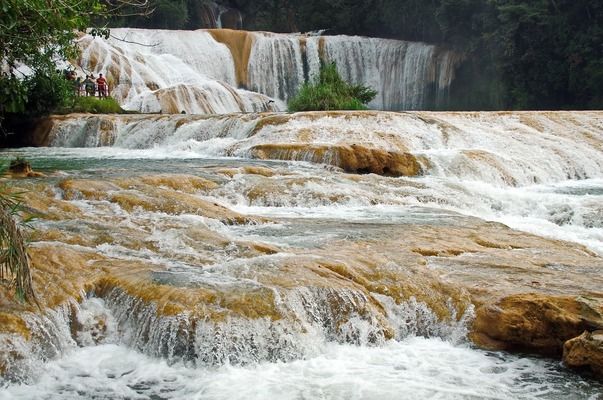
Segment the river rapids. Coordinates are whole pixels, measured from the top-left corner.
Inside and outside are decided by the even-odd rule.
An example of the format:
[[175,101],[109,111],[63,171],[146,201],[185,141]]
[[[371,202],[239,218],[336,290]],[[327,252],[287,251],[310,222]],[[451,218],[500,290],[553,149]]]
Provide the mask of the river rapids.
[[[590,378],[578,376],[554,358],[542,358],[534,354],[558,355],[563,342],[596,325],[603,294],[603,115],[599,112],[449,113],[339,112],[335,113],[255,113],[206,116],[194,115],[52,116],[30,142],[50,147],[1,150],[2,160],[24,156],[42,176],[25,179],[7,175],[2,181],[22,193],[27,213],[33,215],[30,250],[35,271],[34,281],[44,312],[11,302],[9,294],[2,293],[0,345],[1,399],[600,399],[603,386]],[[521,320],[535,304],[557,310],[538,327],[540,315]]]

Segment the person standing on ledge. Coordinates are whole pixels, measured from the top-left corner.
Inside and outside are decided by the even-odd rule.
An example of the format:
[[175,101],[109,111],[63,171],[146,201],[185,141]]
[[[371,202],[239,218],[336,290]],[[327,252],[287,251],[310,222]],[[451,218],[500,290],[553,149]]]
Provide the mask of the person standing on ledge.
[[82,80],[78,75],[73,83],[74,94],[77,96],[81,96]]
[[92,98],[95,94],[95,84],[91,74],[90,76],[87,75],[85,80],[84,83],[84,87],[86,95],[87,96],[92,96]]
[[107,95],[107,82],[102,73],[101,73],[96,81],[98,88],[98,94],[99,98],[105,97],[106,99]]

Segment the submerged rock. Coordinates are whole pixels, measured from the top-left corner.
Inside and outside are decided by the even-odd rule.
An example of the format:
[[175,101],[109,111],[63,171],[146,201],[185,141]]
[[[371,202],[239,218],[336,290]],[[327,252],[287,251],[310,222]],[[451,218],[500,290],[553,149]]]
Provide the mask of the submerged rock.
[[117,204],[129,213],[137,207],[148,211],[163,212],[170,214],[195,214],[218,220],[230,224],[256,223],[267,219],[248,217],[235,212],[219,204],[205,200],[193,194],[217,186],[214,182],[193,176],[179,175],[157,175],[143,177],[136,179],[117,179],[113,181],[75,180],[63,180],[58,185],[66,200],[82,199],[93,200],[102,200]]

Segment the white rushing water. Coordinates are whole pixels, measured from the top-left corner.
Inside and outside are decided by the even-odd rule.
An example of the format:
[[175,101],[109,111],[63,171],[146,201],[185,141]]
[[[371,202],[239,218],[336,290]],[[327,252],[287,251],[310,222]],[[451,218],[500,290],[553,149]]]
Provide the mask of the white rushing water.
[[[568,391],[565,375],[553,363],[510,356],[502,356],[451,345],[443,341],[434,339],[412,338],[378,348],[367,348],[344,345],[329,345],[317,357],[286,363],[264,363],[247,367],[225,366],[214,369],[192,369],[181,364],[169,365],[164,361],[147,357],[124,346],[109,344],[76,349],[60,359],[46,364],[35,383],[10,387],[0,394],[1,399],[212,399],[343,399],[539,399],[596,398],[597,394],[589,388],[589,383],[578,381]],[[592,393],[590,397],[577,395],[578,390]]]
[[113,39],[107,40],[85,36],[79,41],[82,52],[79,69],[87,73],[92,72],[97,76],[101,72],[107,76],[112,96],[126,109],[144,112],[159,112],[178,113],[182,111],[189,113],[223,113],[241,111],[263,111],[272,109],[268,97],[236,88],[235,69],[231,53],[226,46],[215,41],[209,33],[202,31],[174,31],[123,29],[112,29]]
[[[184,362],[168,363],[162,359],[142,354],[121,343],[114,317],[101,299],[91,298],[82,303],[78,317],[82,329],[77,335],[78,345],[66,346],[60,358],[41,364],[30,365],[29,379],[20,384],[6,385],[0,393],[0,399],[235,399],[264,399],[268,398],[291,399],[469,399],[597,399],[598,387],[570,375],[554,362],[476,350],[465,344],[454,344],[446,340],[409,337],[374,347],[318,342],[314,343],[313,353],[304,358],[287,362],[263,362],[246,365],[226,365],[210,368],[200,368]],[[105,321],[99,335],[98,322],[99,316]]]
[[[368,299],[347,289],[301,287],[277,292],[258,277],[276,271],[293,247],[312,251],[339,240],[358,240],[389,234],[389,226],[402,224],[451,225],[466,223],[471,215],[538,235],[579,243],[603,256],[603,119],[600,112],[554,113],[352,113],[336,115],[304,114],[251,114],[212,116],[148,115],[65,118],[50,133],[52,147],[4,150],[1,157],[26,156],[37,170],[49,173],[48,182],[66,178],[99,179],[169,173],[199,174],[221,183],[198,197],[245,214],[267,216],[274,222],[265,224],[231,225],[195,214],[174,215],[137,208],[129,210],[102,199],[72,198],[71,204],[91,220],[40,221],[41,228],[91,236],[100,229],[114,229],[113,239],[87,250],[103,256],[157,265],[152,280],[170,285],[233,288],[251,293],[278,293],[283,320],[232,318],[219,325],[195,320],[186,313],[159,318],[153,306],[116,289],[98,298],[91,292],[82,304],[72,304],[41,317],[29,316],[28,323],[38,340],[31,343],[0,337],[1,354],[21,354],[1,386],[0,399],[542,399],[598,399],[603,390],[599,384],[570,375],[559,362],[473,349],[464,338],[473,310],[442,323],[426,305],[414,299],[395,305],[388,296],[371,294],[384,310],[395,340],[386,340],[375,315],[355,316],[341,326],[336,323],[333,298],[363,308]],[[344,173],[330,155],[317,162],[251,159],[253,147],[267,144],[341,146],[356,144],[415,155],[423,167],[422,175],[398,178]],[[282,252],[245,258],[236,244],[240,240],[278,246]],[[128,228],[153,246],[125,246],[120,243],[118,230]],[[189,231],[209,232],[229,245],[217,251]],[[269,173],[246,173],[247,168],[266,168]],[[219,170],[231,168],[227,178]]]
[[[423,175],[414,178],[423,187],[410,187],[390,178],[372,177],[363,188],[330,172],[321,173],[314,167],[310,174],[319,173],[330,185],[308,183],[293,193],[279,193],[278,199],[249,200],[239,192],[249,183],[249,176],[232,185],[234,193],[223,193],[229,205],[240,211],[265,214],[286,212],[287,207],[300,208],[313,215],[324,216],[350,208],[354,210],[383,206],[422,206],[448,210],[504,223],[514,228],[549,237],[578,242],[603,255],[603,210],[602,206],[603,164],[603,118],[596,112],[556,113],[470,113],[348,114],[314,117],[311,113],[295,115],[277,123],[264,124],[271,116],[251,114],[210,117],[175,116],[171,117],[134,116],[105,123],[110,128],[98,129],[103,121],[93,117],[78,118],[60,123],[54,128],[52,145],[60,147],[108,146],[96,150],[110,158],[176,158],[233,157],[248,158],[254,146],[275,143],[328,146],[358,144],[389,151],[405,151],[417,156],[424,169]],[[96,157],[100,153],[56,148],[53,152]],[[334,162],[327,151],[322,162],[329,164]],[[334,204],[330,199],[334,194],[340,199]],[[313,159],[302,154],[299,159]]]
[[[372,108],[386,110],[416,110],[442,107],[447,90],[452,82],[456,60],[453,53],[440,50],[433,46],[417,42],[408,42],[370,38],[337,36],[324,38],[324,50],[328,60],[336,62],[339,71],[344,79],[351,82],[367,85],[377,90],[378,94],[375,100],[368,105]],[[316,49],[316,46],[308,45],[308,49]]]
[[103,73],[108,77],[113,96],[127,109],[145,112],[190,113],[194,114],[284,110],[287,102],[305,82],[317,75],[321,61],[328,62],[335,61],[342,76],[354,83],[369,85],[380,93],[370,106],[378,109],[395,110],[440,108],[445,104],[447,91],[452,81],[458,58],[455,54],[426,44],[373,38],[340,36],[314,36],[252,32],[239,34],[223,32],[223,36],[231,38],[228,46],[216,40],[210,31],[169,31],[120,28],[111,30],[112,39],[107,40],[85,36],[78,41],[83,51],[77,69],[81,75],[88,72]]
[[292,35],[256,34],[249,62],[249,84],[251,89],[278,99],[287,100],[293,96],[303,82],[318,75],[321,59],[326,62],[335,62],[342,77],[349,82],[367,85],[376,90],[379,95],[368,105],[372,108],[384,110],[406,110],[434,108],[442,105],[448,88],[452,82],[456,60],[454,54],[423,43],[360,37],[338,36],[309,36],[300,41],[300,37]]

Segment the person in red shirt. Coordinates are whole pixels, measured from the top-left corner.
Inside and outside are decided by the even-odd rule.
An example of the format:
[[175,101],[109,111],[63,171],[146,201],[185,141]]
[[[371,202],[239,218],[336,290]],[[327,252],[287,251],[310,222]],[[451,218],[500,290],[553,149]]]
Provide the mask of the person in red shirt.
[[98,94],[99,98],[106,97],[107,97],[108,88],[107,87],[107,82],[105,78],[104,79],[103,74],[99,74],[99,79],[98,77],[96,81],[98,89]]

